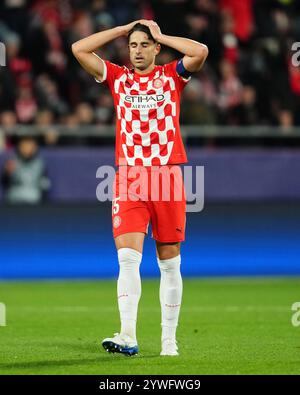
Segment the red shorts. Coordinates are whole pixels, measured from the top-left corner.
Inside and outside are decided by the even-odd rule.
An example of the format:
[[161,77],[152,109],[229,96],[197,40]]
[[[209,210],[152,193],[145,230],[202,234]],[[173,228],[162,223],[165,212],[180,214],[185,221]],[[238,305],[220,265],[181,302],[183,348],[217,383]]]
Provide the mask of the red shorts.
[[125,233],[136,232],[148,233],[148,226],[151,221],[152,229],[152,236],[156,241],[163,242],[179,242],[184,241],[185,237],[186,213],[186,198],[181,168],[177,165],[168,165],[164,166],[154,166],[150,167],[140,166],[120,166],[115,177],[113,192],[112,213],[113,235],[116,237]]

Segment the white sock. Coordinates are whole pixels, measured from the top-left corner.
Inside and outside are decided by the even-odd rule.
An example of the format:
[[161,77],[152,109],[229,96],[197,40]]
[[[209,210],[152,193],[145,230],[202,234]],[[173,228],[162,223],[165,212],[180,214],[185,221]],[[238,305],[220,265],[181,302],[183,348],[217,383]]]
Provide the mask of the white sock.
[[162,340],[169,339],[175,342],[176,338],[176,330],[178,323],[179,316],[182,297],[182,289],[183,289],[181,273],[180,272],[181,256],[179,255],[173,258],[164,260],[157,259],[159,267],[161,272],[160,291],[161,314],[162,318]]
[[139,269],[142,257],[142,253],[130,248],[121,248],[118,250],[119,270],[119,275],[117,285],[118,304],[119,308],[121,324],[121,334],[126,334],[136,341],[136,326],[138,305],[141,294],[141,281]]

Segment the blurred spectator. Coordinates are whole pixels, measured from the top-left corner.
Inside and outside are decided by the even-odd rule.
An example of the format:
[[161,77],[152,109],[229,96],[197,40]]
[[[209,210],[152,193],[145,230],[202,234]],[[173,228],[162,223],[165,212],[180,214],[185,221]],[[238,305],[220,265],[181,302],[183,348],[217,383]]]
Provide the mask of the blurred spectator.
[[52,125],[54,121],[55,117],[53,112],[48,109],[44,109],[39,111],[36,115],[35,120],[35,124],[38,126],[38,130],[42,133],[43,137],[43,139],[42,143],[45,145],[49,146],[53,146],[57,145],[59,140],[59,136],[57,131]]
[[235,66],[227,60],[223,60],[220,66],[221,80],[219,85],[219,89],[218,106],[220,110],[220,122],[232,124],[236,123],[235,116],[235,111],[242,101],[242,96],[243,88],[242,84],[237,75]]
[[5,128],[8,132],[13,132],[17,123],[17,119],[15,113],[12,111],[3,111],[0,115],[0,121],[1,126]]
[[221,15],[222,19],[221,20],[221,27],[223,54],[223,59],[234,64],[236,64],[238,60],[239,56],[239,50],[238,39],[234,31],[235,26],[233,17],[231,13],[225,10]]
[[48,146],[49,147],[56,146],[59,142],[60,138],[57,130],[53,128],[48,128],[44,133],[44,142],[43,140],[44,145]]
[[222,40],[220,28],[221,26],[221,19],[217,2],[214,0],[196,0],[194,1],[187,2],[188,7],[186,12],[184,20],[186,24],[186,36],[192,39],[205,43],[208,47],[213,49],[209,55],[209,62],[216,70],[218,67],[218,63],[222,54]]
[[[2,139],[1,137],[2,142],[1,147],[2,145],[2,150],[11,148],[12,144],[11,137],[16,131],[17,119],[15,113],[11,111],[3,111],[0,115],[0,134],[2,134]],[[5,130],[5,135],[4,133]]]
[[[139,19],[140,15],[140,7],[143,1],[137,0],[106,0],[105,2],[107,5],[107,9],[110,15],[112,15],[116,24],[121,25],[128,23],[127,21]],[[161,4],[164,1],[160,1]]]
[[35,119],[35,123],[37,126],[44,127],[50,126],[54,121],[54,115],[52,111],[48,109],[44,109],[37,112]]
[[37,110],[37,104],[32,91],[31,87],[27,86],[23,86],[19,88],[18,95],[15,105],[16,114],[18,119],[20,123],[29,123],[33,121],[35,117]]
[[77,117],[78,123],[82,125],[92,125],[94,122],[94,114],[92,106],[88,103],[84,102],[78,104],[75,110],[75,113]]
[[5,163],[1,179],[4,192],[5,201],[10,204],[37,204],[42,202],[46,197],[46,193],[49,189],[50,185],[50,181],[46,174],[45,164],[38,152],[38,146],[35,140],[31,137],[23,137],[20,141],[17,148],[16,155]]
[[258,124],[259,119],[256,102],[256,92],[252,86],[247,85],[243,87],[241,104],[236,108],[236,116],[237,124],[245,126],[256,125]]
[[5,148],[5,137],[3,132],[0,128],[0,154]]
[[215,123],[214,115],[209,106],[205,102],[205,98],[203,94],[203,87],[200,81],[196,79],[189,82],[185,89],[182,103],[181,108],[181,122],[188,124],[211,124]]
[[291,133],[291,127],[293,126],[294,122],[293,118],[293,114],[291,111],[284,109],[285,110],[280,110],[278,114],[278,124],[281,128],[281,130],[284,134],[288,134]]
[[58,86],[56,82],[50,78],[48,74],[42,74],[37,78],[35,86],[37,95],[37,99],[40,107],[48,109],[57,115],[61,115],[68,111],[68,106],[66,102],[60,97]]
[[108,11],[106,1],[104,0],[93,0],[92,3],[91,10],[95,23],[95,25],[96,29],[100,31],[108,29],[114,27],[116,23],[114,18],[111,12]]
[[101,94],[97,102],[97,105],[95,111],[95,120],[97,124],[104,124],[109,125],[107,124],[112,124],[114,120],[114,114],[113,99],[111,95],[107,92]]
[[68,127],[68,129],[70,129],[74,130],[78,129],[79,124],[79,120],[77,115],[74,113],[69,113],[62,117],[62,124]]
[[231,16],[234,22],[234,33],[239,40],[244,41],[248,41],[250,38],[253,31],[253,10],[252,6],[253,4],[253,0],[242,0],[244,1],[236,0],[219,0],[219,6],[222,11],[228,12]]
[[12,74],[15,78],[17,80],[20,74],[27,73],[31,71],[32,67],[31,61],[27,58],[25,58],[20,55],[21,39],[18,35],[14,33],[10,33],[4,37],[4,42],[6,46],[6,53],[8,66]]

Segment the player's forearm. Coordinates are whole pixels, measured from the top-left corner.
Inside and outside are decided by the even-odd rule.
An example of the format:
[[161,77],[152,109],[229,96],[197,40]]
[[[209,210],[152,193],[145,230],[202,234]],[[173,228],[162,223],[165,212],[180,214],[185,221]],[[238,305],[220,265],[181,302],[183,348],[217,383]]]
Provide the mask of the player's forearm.
[[72,52],[93,52],[111,41],[118,38],[122,36],[126,33],[123,26],[119,26],[117,27],[100,32],[91,35],[76,42],[72,46]]
[[168,46],[180,52],[185,55],[192,57],[200,57],[206,53],[207,53],[207,48],[205,45],[193,40],[187,38],[165,35],[166,34],[161,34],[159,38],[157,38],[157,40],[160,44]]

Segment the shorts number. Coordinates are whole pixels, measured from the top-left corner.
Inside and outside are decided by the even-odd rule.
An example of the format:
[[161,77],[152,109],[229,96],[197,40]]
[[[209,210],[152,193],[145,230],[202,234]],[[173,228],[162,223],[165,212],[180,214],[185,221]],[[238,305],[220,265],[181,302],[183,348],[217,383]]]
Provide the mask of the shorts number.
[[118,198],[113,199],[112,212],[114,215],[118,213],[119,211],[120,206],[119,205],[117,202],[120,198],[121,197],[116,197]]

